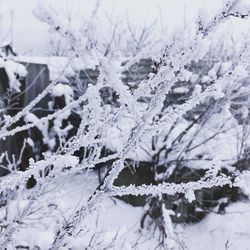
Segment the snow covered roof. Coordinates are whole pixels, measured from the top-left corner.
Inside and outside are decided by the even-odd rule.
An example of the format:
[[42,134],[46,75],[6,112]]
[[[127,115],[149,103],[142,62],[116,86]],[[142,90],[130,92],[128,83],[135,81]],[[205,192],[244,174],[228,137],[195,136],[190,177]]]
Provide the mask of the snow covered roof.
[[17,56],[13,59],[17,62],[28,64],[40,64],[47,65],[49,69],[50,77],[51,81],[55,80],[59,80],[64,81],[66,77],[72,76],[74,73],[68,58],[66,57],[41,57],[23,56]]

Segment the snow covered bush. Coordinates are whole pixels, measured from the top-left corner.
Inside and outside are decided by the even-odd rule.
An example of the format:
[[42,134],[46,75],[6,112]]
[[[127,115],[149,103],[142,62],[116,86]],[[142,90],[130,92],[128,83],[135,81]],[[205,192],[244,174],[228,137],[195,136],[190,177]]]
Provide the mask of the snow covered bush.
[[[42,218],[45,225],[54,223],[50,243],[50,249],[60,249],[64,247],[77,247],[77,240],[82,238],[81,246],[90,248],[92,242],[98,243],[95,247],[105,248],[105,241],[99,241],[96,234],[88,241],[87,234],[92,232],[94,221],[91,216],[106,202],[108,197],[132,195],[137,196],[147,196],[144,217],[140,220],[143,227],[156,223],[160,232],[159,246],[173,248],[178,240],[174,232],[171,217],[177,221],[185,209],[189,209],[189,205],[183,206],[183,199],[186,204],[193,203],[191,213],[206,212],[207,208],[216,207],[217,212],[223,212],[224,205],[234,199],[233,194],[237,193],[237,198],[249,195],[246,181],[249,177],[248,169],[249,145],[248,135],[249,131],[249,80],[249,40],[244,41],[234,57],[226,60],[219,56],[219,61],[209,64],[206,56],[210,53],[219,27],[232,18],[247,19],[250,8],[238,0],[225,0],[215,16],[206,17],[201,12],[191,27],[177,30],[170,37],[163,33],[161,37],[154,41],[150,35],[130,44],[122,34],[126,26],[113,25],[112,32],[102,27],[98,14],[101,1],[97,1],[90,18],[76,27],[69,27],[63,18],[45,1],[39,1],[34,13],[39,20],[48,24],[50,31],[58,37],[64,46],[63,55],[68,56],[68,66],[76,73],[67,84],[55,79],[34,100],[20,111],[11,116],[3,116],[1,121],[0,140],[4,141],[11,137],[16,138],[21,133],[27,132],[26,138],[22,138],[23,147],[18,148],[20,157],[29,145],[33,155],[25,161],[21,159],[22,168],[15,168],[17,159],[10,160],[7,151],[0,156],[1,166],[9,169],[9,174],[1,179],[0,186],[2,210],[0,243],[3,248],[14,246],[16,240],[19,244],[18,231],[29,228],[29,220]],[[60,210],[55,202],[46,196],[46,188],[77,174],[84,176],[92,170],[101,167],[100,182],[86,200],[81,200],[72,214],[60,216]],[[123,184],[120,176],[129,168],[134,168],[135,173],[141,167],[149,167],[153,177],[145,183],[140,179],[133,183],[129,181]],[[137,77],[124,81],[124,73],[131,71],[147,58],[154,62],[150,73],[141,78]],[[31,111],[48,94],[51,99],[48,105],[49,112],[46,116],[38,117]],[[216,190],[220,188],[215,205],[205,205],[206,193],[201,190]],[[83,83],[77,73],[87,69],[98,72],[95,78]],[[9,87],[18,91],[20,86],[16,80],[12,81],[16,75],[8,72],[8,66],[4,60],[3,66],[8,73]],[[32,178],[34,182],[30,190],[26,191],[26,182]],[[113,240],[120,237],[118,231],[116,235],[106,236]],[[34,128],[42,141],[35,140]],[[231,188],[232,193],[227,197],[226,191]],[[12,214],[8,216],[8,208],[11,208]],[[86,180],[86,190],[89,184]]]

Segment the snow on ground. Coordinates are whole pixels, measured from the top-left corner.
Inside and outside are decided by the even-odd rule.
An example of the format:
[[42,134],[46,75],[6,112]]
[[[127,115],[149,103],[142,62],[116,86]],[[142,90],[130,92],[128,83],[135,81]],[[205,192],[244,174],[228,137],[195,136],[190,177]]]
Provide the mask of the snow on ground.
[[[117,199],[108,198],[102,205],[98,213],[95,212],[83,221],[82,225],[87,225],[83,230],[78,237],[70,241],[71,246],[76,250],[85,249],[138,249],[149,250],[154,249],[158,244],[158,234],[149,231],[140,229],[140,221],[143,214],[143,208],[139,207],[133,207]],[[74,175],[58,177],[55,182],[47,187],[42,200],[34,209],[40,209],[40,217],[36,212],[36,217],[31,213],[25,221],[29,226],[15,234],[15,240],[19,245],[28,246],[34,249],[36,245],[43,249],[48,249],[53,239],[53,234],[58,228],[60,222],[67,220],[80,204],[86,201],[98,184],[96,174],[91,172]],[[229,249],[234,250],[243,249],[245,250],[250,249],[250,230],[249,226],[250,216],[250,202],[238,202],[229,206],[226,210],[226,214],[210,214],[204,220],[199,223],[191,225],[179,225],[175,226],[176,239],[178,239],[175,249],[206,250],[214,250]],[[10,204],[12,213],[19,210],[28,202],[23,200],[18,203]],[[45,200],[48,201],[49,206],[45,206]]]
[[218,214],[212,214],[208,215],[205,219],[196,225],[186,226],[181,234],[184,242],[187,249],[198,250],[210,250],[208,249],[219,250],[223,249],[238,250],[242,249],[246,250],[250,249],[250,229],[249,225],[250,219],[250,202],[237,202],[239,203],[232,204],[226,209],[226,213],[224,215]]
[[[41,249],[48,249],[53,239],[53,231],[55,232],[58,228],[58,222],[60,221],[67,220],[72,213],[77,208],[79,204],[85,202],[94,190],[98,183],[96,178],[96,174],[89,173],[87,174],[80,174],[72,176],[64,176],[62,181],[62,178],[58,178],[54,184],[46,188],[44,196],[36,208],[40,209],[40,218],[30,215],[25,222],[30,224],[32,222],[30,227],[20,230],[15,237],[16,242],[25,246],[29,246],[33,248],[38,245]],[[80,237],[71,242],[74,249],[81,249],[93,245],[93,247],[88,249],[102,249],[111,244],[117,237],[117,244],[121,246],[129,246],[126,239],[130,238],[134,240],[138,236],[136,232],[143,212],[143,208],[134,208],[127,204],[116,199],[111,199],[109,197],[100,209],[101,213],[95,213],[91,216],[87,218],[86,225],[88,225],[88,230],[81,233]],[[44,200],[48,201],[49,207],[43,207]],[[130,237],[132,233],[135,237]],[[55,215],[58,219],[55,220]],[[122,248],[125,249],[132,249],[130,248]],[[16,203],[13,207],[18,205]]]

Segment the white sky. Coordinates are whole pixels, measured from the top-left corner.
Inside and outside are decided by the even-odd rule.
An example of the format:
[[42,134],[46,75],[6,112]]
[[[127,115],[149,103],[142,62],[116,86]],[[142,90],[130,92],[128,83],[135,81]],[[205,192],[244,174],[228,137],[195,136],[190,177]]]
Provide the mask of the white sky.
[[[150,23],[157,18],[160,23],[160,20],[167,25],[170,30],[179,25],[183,25],[184,20],[190,20],[201,6],[207,5],[206,9],[212,13],[223,0],[102,0],[102,11],[104,18],[107,15],[115,19],[128,16],[129,20],[136,25],[143,25],[145,22]],[[42,55],[46,48],[47,27],[46,24],[41,23],[33,16],[32,11],[36,4],[37,0],[0,0],[0,40],[2,42],[10,26],[10,15],[11,9],[14,13],[14,26],[13,38],[14,46],[19,53],[24,54],[31,54]],[[91,11],[95,0],[42,0],[49,3],[58,11],[67,15],[68,11],[77,21],[81,16],[85,16]],[[7,36],[7,40],[10,40],[10,36]]]

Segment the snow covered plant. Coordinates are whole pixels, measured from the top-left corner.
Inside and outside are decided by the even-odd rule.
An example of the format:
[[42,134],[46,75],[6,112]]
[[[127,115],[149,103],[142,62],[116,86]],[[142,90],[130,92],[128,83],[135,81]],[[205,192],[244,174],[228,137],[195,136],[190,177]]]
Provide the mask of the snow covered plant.
[[[194,202],[199,190],[217,187],[240,187],[248,195],[244,180],[249,177],[246,165],[241,169],[236,167],[244,151],[244,161],[247,157],[248,118],[249,102],[247,96],[249,92],[248,80],[249,68],[250,41],[245,41],[231,62],[219,61],[202,72],[197,71],[193,65],[199,65],[208,53],[220,26],[232,18],[247,19],[250,7],[239,0],[226,0],[214,16],[206,17],[201,12],[190,28],[180,29],[167,37],[164,33],[157,41],[140,39],[134,43],[135,48],[126,49],[128,44],[122,36],[124,26],[114,25],[112,32],[105,33],[98,16],[101,1],[97,1],[90,18],[76,27],[67,25],[63,17],[45,1],[40,1],[33,14],[42,22],[47,23],[51,32],[57,35],[65,46],[65,54],[68,58],[67,66],[76,72],[90,68],[98,73],[95,81],[89,82],[81,93],[76,93],[75,82],[62,83],[56,80],[52,81],[35,99],[20,111],[11,116],[4,116],[1,121],[0,140],[4,142],[10,138],[17,138],[21,134],[27,133],[22,143],[30,147],[33,155],[21,162],[20,171],[9,171],[8,175],[1,177],[0,189],[3,208],[17,206],[15,201],[19,201],[18,209],[13,209],[12,216],[2,215],[0,243],[2,249],[14,246],[19,230],[28,227],[29,220],[35,214],[37,219],[49,216],[44,223],[48,225],[50,217],[54,218],[54,226],[50,242],[50,249],[60,249],[76,244],[78,238],[84,238],[95,222],[89,218],[107,201],[107,197],[134,195],[151,197],[148,206],[158,204],[160,221],[159,225],[163,233],[160,242],[163,247],[173,248],[178,239],[174,234],[171,218],[174,213],[167,203],[170,196],[183,195],[188,202]],[[66,181],[67,177],[77,173],[82,175],[101,166],[105,166],[105,172],[100,177],[100,183],[88,197],[80,200],[73,214],[60,216],[60,211],[54,201],[46,197],[46,187],[56,184],[58,179]],[[115,185],[131,162],[148,162],[154,172],[152,182],[140,185]],[[154,65],[150,74],[146,77],[124,83],[124,73],[146,58],[152,59]],[[183,167],[201,169],[202,175],[192,180],[185,179],[181,181],[169,179],[176,170]],[[33,108],[39,106],[39,102],[49,94],[51,98],[48,114],[38,117],[33,114]],[[35,129],[40,133],[41,143],[37,145],[36,137],[30,132]],[[103,95],[106,90],[111,91],[111,101],[107,101]],[[26,182],[33,179],[32,189],[26,191]],[[0,157],[0,165],[7,164],[5,158],[8,152]],[[173,94],[180,94],[186,98],[173,100]],[[12,83],[17,90],[19,85]]]

